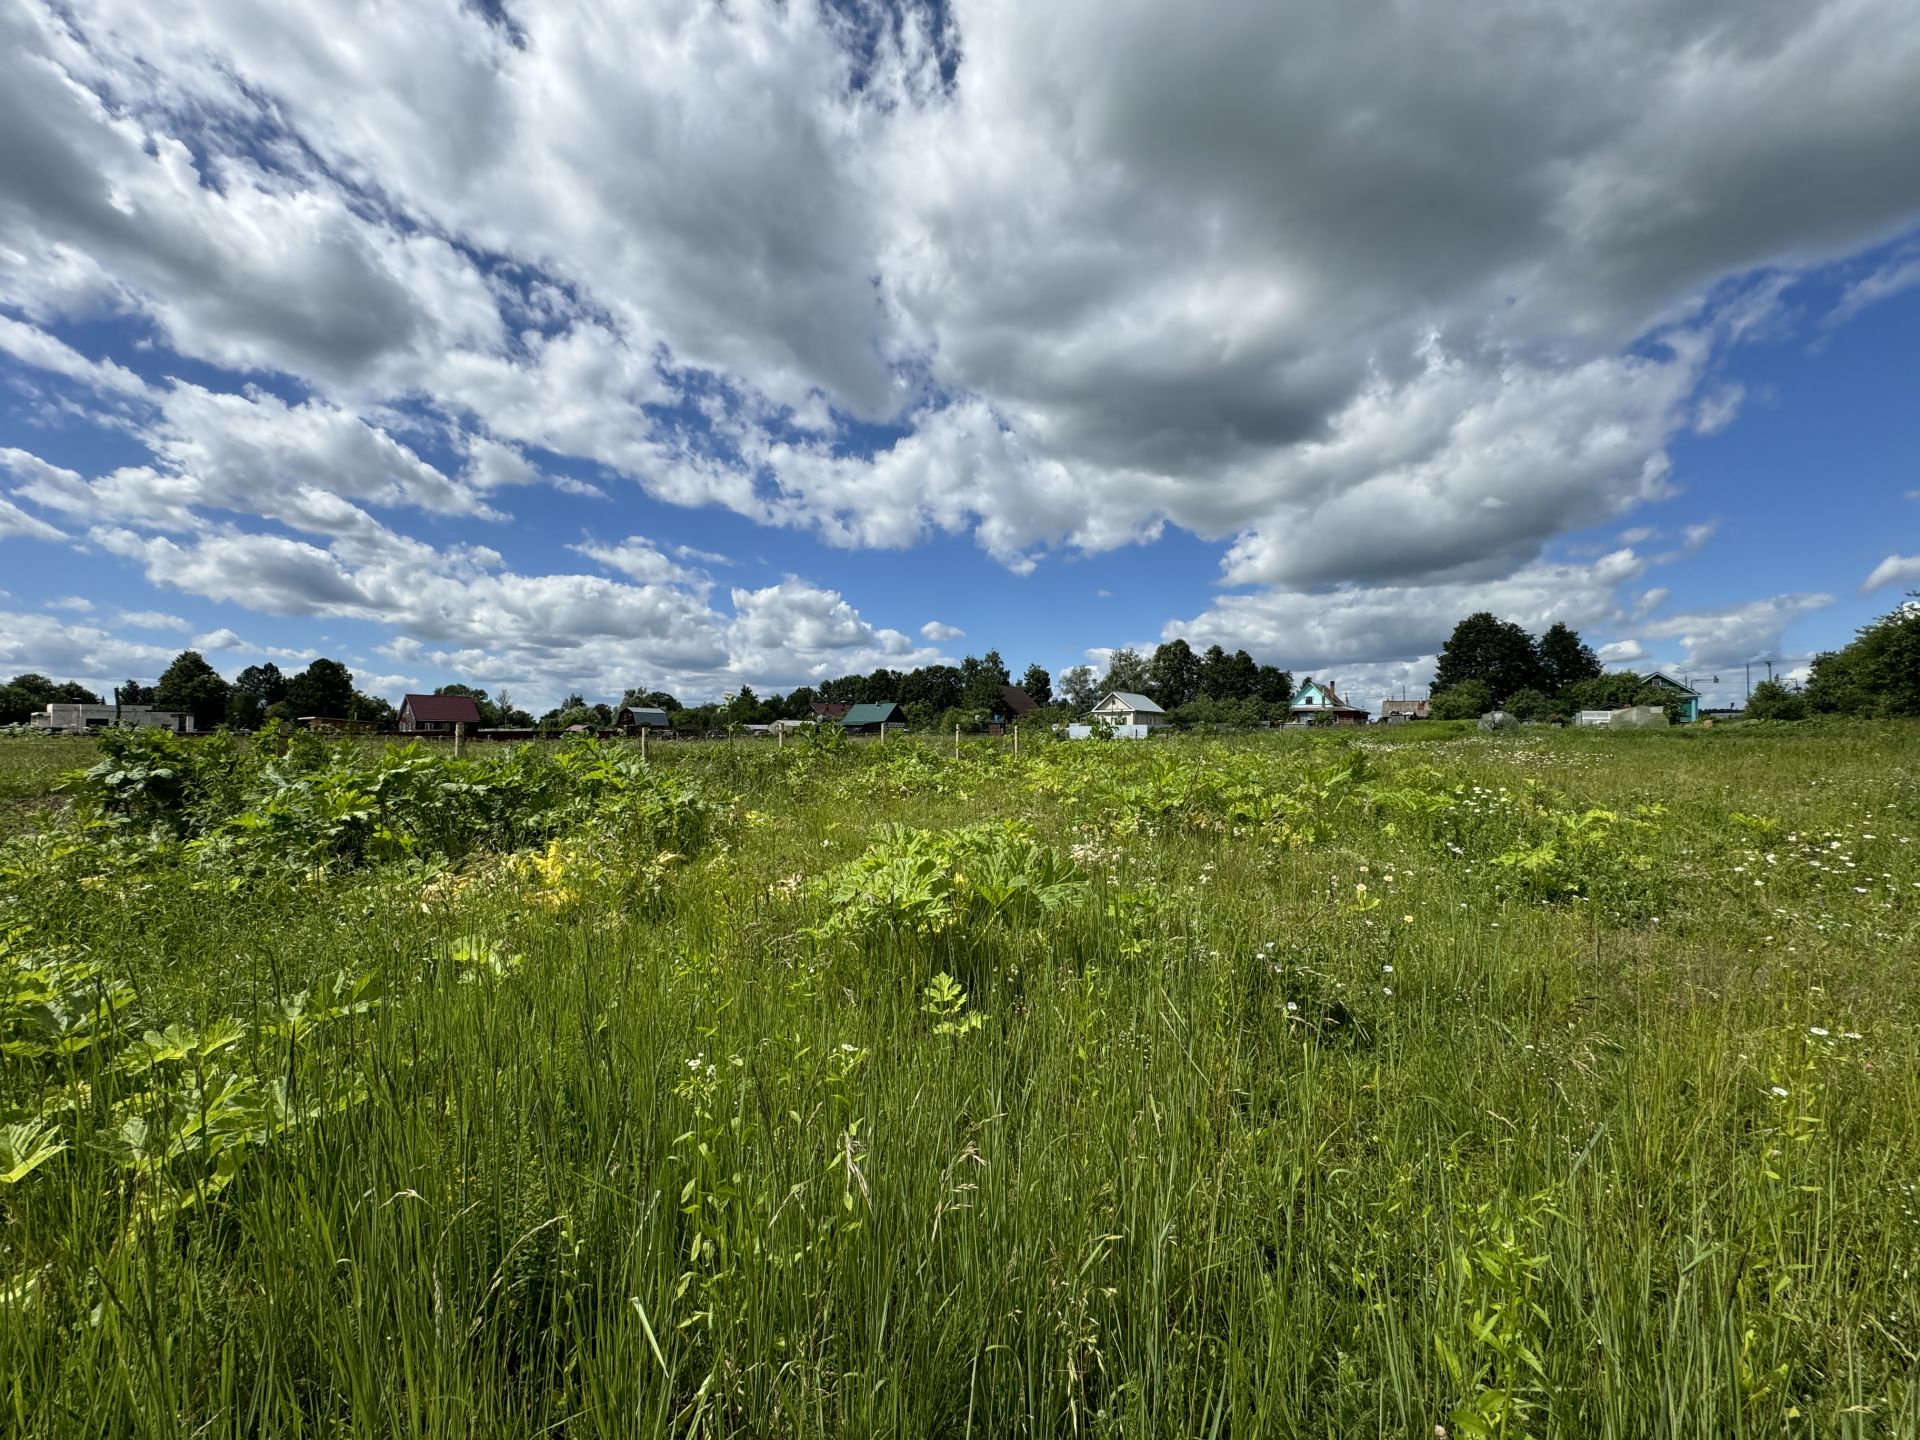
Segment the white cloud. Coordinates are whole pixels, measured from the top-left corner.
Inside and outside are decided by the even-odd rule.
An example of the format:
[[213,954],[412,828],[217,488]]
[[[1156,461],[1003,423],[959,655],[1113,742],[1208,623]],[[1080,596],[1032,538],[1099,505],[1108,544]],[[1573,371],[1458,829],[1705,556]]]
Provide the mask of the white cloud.
[[223,627],[193,638],[191,648],[198,651],[216,651],[246,649],[250,648],[242,638],[230,628]]
[[7,499],[0,497],[0,538],[17,537],[51,542],[67,539],[65,532],[24,511]]
[[921,636],[936,644],[963,637],[966,633],[962,628],[937,621],[929,621],[920,628]]
[[1831,326],[1843,324],[1873,305],[1893,297],[1920,284],[1920,255],[1909,251],[1881,265],[1866,276],[1850,284],[1827,318],[1826,323]]
[[25,364],[79,381],[95,389],[131,396],[144,396],[147,386],[137,375],[116,364],[91,360],[55,337],[36,327],[0,314],[0,351]]
[[82,614],[90,612],[95,608],[92,601],[83,596],[66,596],[45,602],[43,608],[48,609]]
[[1525,567],[1506,579],[1478,582],[1457,581],[1415,586],[1380,586],[1312,592],[1272,590],[1217,598],[1206,612],[1190,620],[1168,622],[1163,638],[1183,635],[1196,646],[1218,643],[1228,649],[1245,648],[1260,659],[1320,675],[1331,665],[1347,667],[1366,662],[1409,662],[1436,655],[1454,626],[1465,615],[1485,608],[1536,633],[1558,620],[1579,628],[1622,618],[1615,591],[1644,573],[1647,562],[1630,549],[1621,549],[1587,564],[1543,563]]
[[1736,381],[1719,386],[1701,398],[1695,413],[1692,426],[1696,433],[1703,435],[1714,435],[1725,429],[1736,417],[1745,398],[1745,387]]
[[[89,538],[103,550],[138,564],[151,583],[270,614],[350,619],[381,625],[396,633],[380,652],[412,668],[437,666],[493,688],[506,682],[533,700],[577,688],[614,693],[640,681],[696,696],[740,683],[785,686],[878,667],[909,668],[945,658],[895,630],[871,625],[839,594],[791,577],[773,586],[730,591],[731,614],[713,608],[705,576],[674,566],[644,540],[630,539],[615,547],[581,545],[582,552],[623,562],[639,583],[582,575],[523,575],[504,569],[492,552],[440,552],[390,533],[376,546],[345,539],[326,549],[292,538],[211,526],[185,539],[96,526]],[[228,630],[203,638],[210,648],[251,648]]]
[[155,676],[174,654],[164,647],[131,642],[95,625],[34,613],[0,612],[0,673],[38,672],[59,680],[77,680],[98,691],[131,675]]
[[1689,667],[1729,667],[1760,657],[1780,657],[1783,632],[1799,619],[1832,603],[1833,596],[1825,594],[1790,594],[1745,602],[1712,610],[1676,615],[1649,622],[1640,627],[1642,637],[1677,641],[1682,648],[1682,662]]
[[652,541],[644,537],[632,536],[614,545],[591,541],[574,544],[567,547],[639,582],[687,585],[703,593],[712,586],[710,578],[671,559]]
[[116,623],[122,626],[142,629],[185,632],[191,629],[191,623],[181,617],[158,611],[121,611],[116,618]]
[[1859,588],[1863,594],[1891,585],[1912,585],[1920,582],[1920,556],[1905,556],[1890,554],[1876,566]]

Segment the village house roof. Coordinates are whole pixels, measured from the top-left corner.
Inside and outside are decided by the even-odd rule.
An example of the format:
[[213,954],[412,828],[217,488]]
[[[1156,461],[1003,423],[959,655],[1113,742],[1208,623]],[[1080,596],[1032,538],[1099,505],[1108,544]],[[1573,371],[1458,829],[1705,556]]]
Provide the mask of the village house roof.
[[1161,714],[1165,713],[1162,708],[1147,696],[1134,692],[1111,692],[1094,708],[1098,710],[1113,709],[1123,709],[1136,712]]
[[618,723],[629,726],[657,728],[668,727],[668,714],[663,708],[642,706],[628,706],[621,709],[617,717]]
[[1001,688],[1001,704],[1008,713],[1017,717],[1032,713],[1039,708],[1023,688],[1011,684]]
[[427,695],[409,694],[404,697],[400,708],[403,713],[409,713],[416,723],[454,724],[463,723],[478,726],[481,718],[476,703],[471,697],[456,695]]
[[895,702],[855,704],[846,711],[841,723],[846,726],[875,725],[886,723],[901,723],[903,717],[900,708]]
[[815,716],[832,719],[842,719],[852,707],[849,703],[814,701],[809,704],[809,711]]
[[[1351,705],[1338,695],[1334,682],[1314,679],[1310,677],[1299,688],[1289,709],[1303,709],[1324,713],[1328,711],[1339,711],[1362,714],[1367,713],[1359,707]],[[1311,690],[1320,692],[1326,703],[1319,705],[1302,701],[1300,697]]]
[[1643,684],[1657,684],[1684,695],[1697,696],[1699,692],[1676,678],[1659,671],[1653,671],[1643,677]]

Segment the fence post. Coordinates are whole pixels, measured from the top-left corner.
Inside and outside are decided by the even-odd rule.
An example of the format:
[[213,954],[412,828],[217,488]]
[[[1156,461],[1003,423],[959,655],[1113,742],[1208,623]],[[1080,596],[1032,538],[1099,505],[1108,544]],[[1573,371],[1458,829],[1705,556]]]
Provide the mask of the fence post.
[[643,766],[646,762],[647,756],[647,736],[649,727],[643,725],[640,729],[640,737],[641,743],[640,747]]
[[1019,753],[1019,728],[1016,723],[1012,730],[1013,738],[1013,754],[1017,760]]
[[960,740],[961,728],[959,724],[956,724],[954,734],[954,756],[957,761],[960,757]]
[[453,753],[457,759],[461,754],[465,730],[465,722],[455,722]]

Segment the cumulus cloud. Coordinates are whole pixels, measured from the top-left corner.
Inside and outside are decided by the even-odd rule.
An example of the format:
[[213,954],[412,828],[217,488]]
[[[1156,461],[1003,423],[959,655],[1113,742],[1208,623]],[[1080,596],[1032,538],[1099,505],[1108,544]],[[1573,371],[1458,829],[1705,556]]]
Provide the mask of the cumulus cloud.
[[[1222,546],[1223,597],[1200,618],[1218,630],[1297,639],[1305,656],[1401,656],[1470,585],[1541,614],[1554,583],[1599,615],[1593,580],[1542,559],[1555,536],[1611,522],[1672,494],[1671,443],[1730,425],[1744,397],[1716,361],[1778,320],[1797,275],[1889,241],[1920,212],[1920,35],[1901,0],[1709,0],[1687,8],[1448,0],[1379,18],[1362,7],[1213,6],[1204,18],[1148,0],[968,0],[885,12],[812,0],[515,10],[435,0],[380,10],[323,2],[255,14],[212,1],[27,3],[0,13],[0,351],[73,389],[71,403],[147,449],[93,473],[0,453],[19,483],[0,503],[0,535],[51,543],[68,519],[162,584],[276,614],[384,615],[420,644],[563,677],[618,667],[596,648],[631,629],[682,675],[770,654],[762,609],[794,616],[791,674],[842,651],[875,660],[915,650],[893,630],[848,628],[825,601],[742,586],[716,611],[700,563],[656,538],[574,546],[617,577],[521,574],[484,546],[426,545],[397,526],[505,520],[536,484],[585,496],[631,485],[670,505],[715,506],[847,547],[897,547],[962,534],[1017,572],[1051,552],[1150,543],[1174,526]],[[154,382],[85,350],[70,322],[110,316],[152,341]],[[1846,313],[1913,283],[1902,250],[1847,291]]]
[[1920,582],[1920,556],[1903,556],[1896,554],[1888,556],[1880,562],[1861,585],[1861,593],[1867,593],[1891,585],[1912,585]]
[[1668,617],[1643,624],[1641,635],[1679,643],[1683,662],[1690,667],[1728,667],[1759,658],[1781,656],[1783,632],[1796,621],[1833,603],[1829,594],[1786,594],[1720,608]]
[[964,637],[965,632],[962,628],[937,621],[929,621],[920,628],[921,635],[928,640],[937,644]]
[[4,497],[0,497],[0,538],[17,537],[47,541],[58,541],[67,538],[64,531],[28,513]]
[[189,622],[181,617],[158,611],[121,611],[116,618],[116,623],[122,626],[142,629],[185,632],[192,628]]
[[[277,615],[368,621],[398,632],[380,652],[411,667],[436,666],[493,686],[506,682],[534,697],[576,688],[615,693],[641,680],[698,696],[737,683],[788,685],[881,666],[909,668],[946,657],[892,629],[871,625],[842,595],[791,576],[769,587],[732,589],[729,614],[710,603],[711,580],[665,561],[645,540],[577,547],[637,574],[634,582],[573,574],[526,575],[504,568],[492,551],[441,551],[388,533],[377,546],[342,539],[326,549],[291,537],[250,533],[223,525],[184,538],[97,526],[88,536],[100,549],[138,565],[152,584]],[[226,629],[201,638],[210,649],[254,648]]]
[[1271,590],[1219,597],[1207,611],[1189,620],[1169,621],[1164,636],[1184,635],[1196,646],[1215,643],[1289,661],[1296,670],[1324,671],[1328,666],[1387,660],[1407,662],[1436,655],[1459,618],[1478,610],[1490,610],[1537,633],[1558,620],[1580,627],[1622,618],[1616,590],[1644,574],[1647,562],[1630,549],[1620,549],[1587,564],[1543,563],[1524,567],[1505,579],[1478,582],[1458,581],[1416,586],[1375,586],[1317,592]]
[[130,641],[92,624],[38,613],[0,612],[0,671],[9,675],[22,671],[33,671],[61,679],[77,679],[97,690],[133,674],[157,674],[175,653],[163,647]]

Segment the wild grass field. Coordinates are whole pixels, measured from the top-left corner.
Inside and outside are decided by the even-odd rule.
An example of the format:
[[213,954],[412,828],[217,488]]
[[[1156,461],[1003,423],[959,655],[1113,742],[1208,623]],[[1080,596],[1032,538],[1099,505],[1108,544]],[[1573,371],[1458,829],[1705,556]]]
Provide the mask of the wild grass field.
[[1920,1433],[1919,774],[1911,725],[1748,725],[1681,733],[1403,731],[1113,743],[832,744],[542,747],[448,752],[289,738],[0,743],[0,1425],[31,1436],[1613,1436],[1896,1436]]

